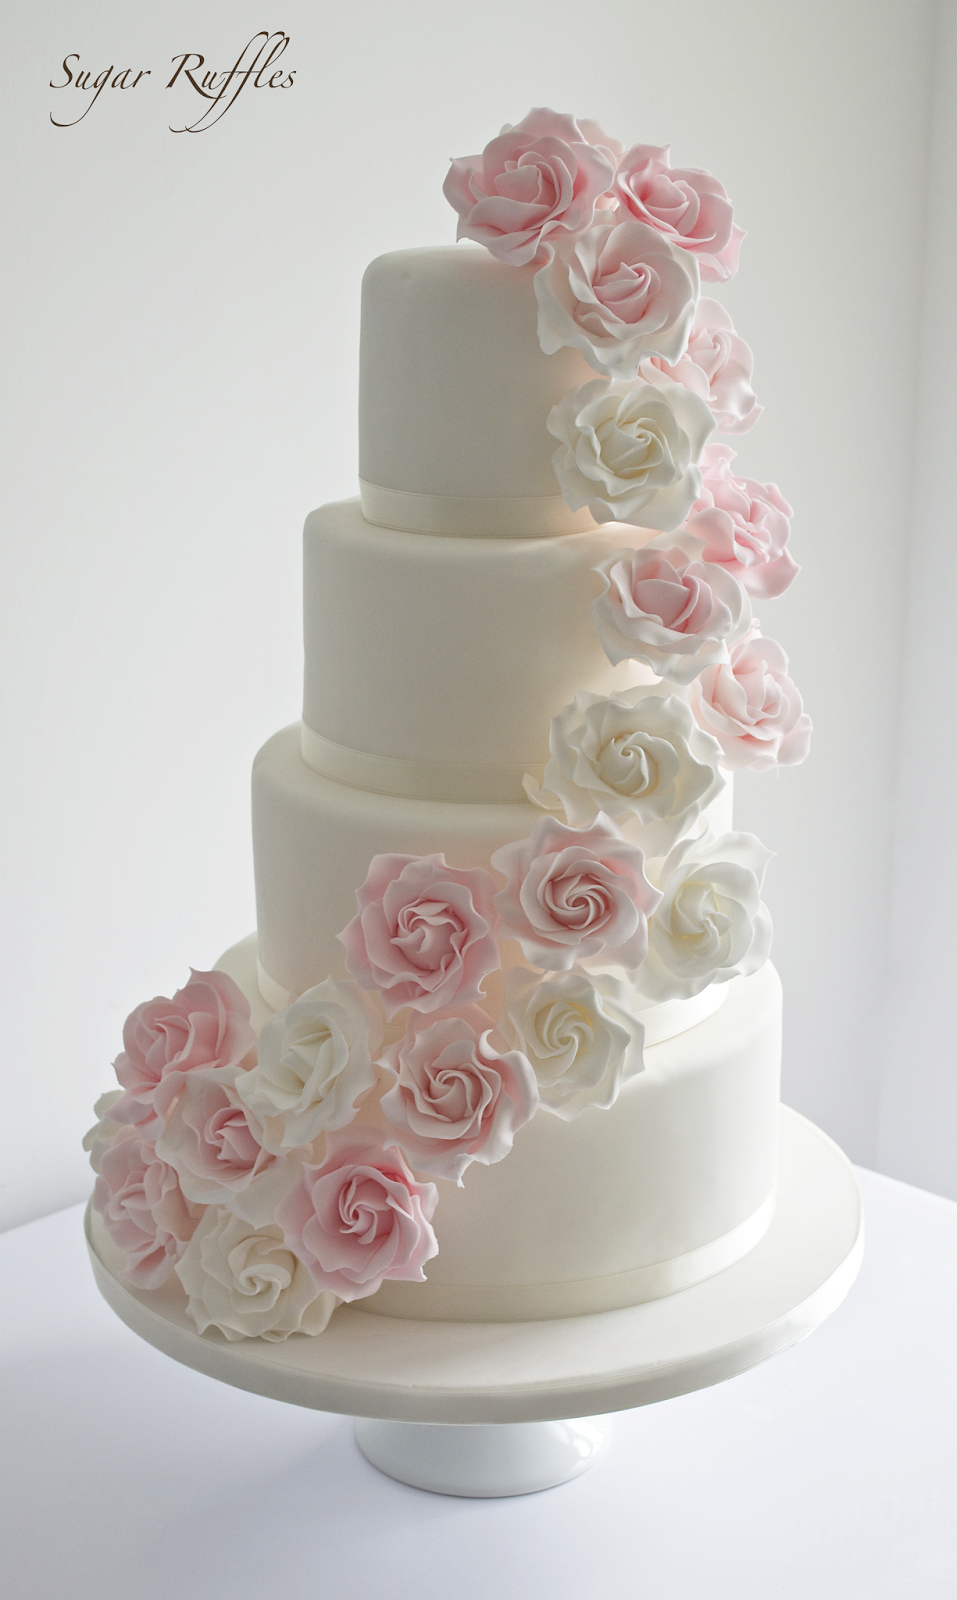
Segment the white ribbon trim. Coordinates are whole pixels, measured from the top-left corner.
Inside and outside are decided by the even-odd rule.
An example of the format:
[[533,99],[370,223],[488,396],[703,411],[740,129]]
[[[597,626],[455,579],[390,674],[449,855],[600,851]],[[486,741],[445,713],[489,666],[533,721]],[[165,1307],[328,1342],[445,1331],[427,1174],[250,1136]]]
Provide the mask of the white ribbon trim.
[[301,753],[306,764],[322,775],[345,785],[395,797],[474,804],[526,802],[526,796],[522,786],[523,776],[529,771],[541,781],[544,774],[544,764],[510,763],[501,765],[431,762],[381,756],[345,747],[327,739],[304,723],[301,727]]
[[274,1012],[284,1010],[293,998],[293,992],[282,985],[267,972],[257,956],[256,965],[258,986],[261,997]]
[[596,525],[588,509],[571,511],[560,495],[529,497],[477,497],[422,494],[387,488],[360,480],[360,495],[363,517],[369,523],[392,530],[453,537],[526,539],[558,536],[593,529]]
[[619,1309],[671,1295],[721,1272],[751,1251],[767,1231],[775,1211],[776,1189],[743,1223],[716,1239],[681,1256],[602,1278],[535,1285],[447,1285],[430,1282],[416,1284],[386,1281],[375,1294],[360,1302],[363,1312],[408,1319],[496,1322],[561,1318]]

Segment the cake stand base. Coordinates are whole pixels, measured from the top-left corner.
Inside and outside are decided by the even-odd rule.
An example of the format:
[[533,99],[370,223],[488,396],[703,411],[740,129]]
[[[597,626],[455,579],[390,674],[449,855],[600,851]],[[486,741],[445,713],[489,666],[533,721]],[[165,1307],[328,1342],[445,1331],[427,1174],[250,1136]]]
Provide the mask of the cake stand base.
[[[440,1492],[482,1496],[528,1492],[564,1481],[589,1465],[600,1447],[594,1417],[676,1396],[733,1377],[804,1338],[838,1306],[857,1274],[863,1246],[860,1193],[852,1167],[830,1138],[795,1113],[782,1107],[778,1196],[774,1218],[766,1234],[749,1254],[712,1278],[659,1300],[603,1313],[525,1323],[430,1322],[371,1315],[357,1303],[339,1307],[322,1336],[271,1343],[258,1339],[229,1343],[215,1331],[200,1336],[190,1321],[178,1278],[152,1293],[130,1289],[118,1279],[124,1261],[96,1215],[87,1210],[87,1236],[96,1282],[112,1308],[132,1330],[172,1358],[225,1383],[289,1403],[378,1421],[358,1423],[359,1448],[379,1469],[405,1482]],[[518,1424],[564,1423],[572,1417],[591,1419],[568,1431],[516,1428]]]
[[389,1476],[417,1488],[448,1495],[489,1498],[520,1495],[550,1488],[572,1479],[591,1466],[606,1444],[608,1425],[593,1419],[482,1425],[423,1424],[358,1418],[354,1430],[359,1449],[370,1463]]

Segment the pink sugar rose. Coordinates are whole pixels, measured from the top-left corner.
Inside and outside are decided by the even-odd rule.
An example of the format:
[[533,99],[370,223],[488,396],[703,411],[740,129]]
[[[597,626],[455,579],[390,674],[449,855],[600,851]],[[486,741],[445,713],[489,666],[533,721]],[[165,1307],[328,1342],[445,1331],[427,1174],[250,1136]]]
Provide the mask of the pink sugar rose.
[[389,1017],[407,1005],[425,1013],[481,1000],[481,981],[500,964],[495,938],[494,881],[483,868],[458,869],[448,866],[442,854],[421,857],[384,853],[373,858],[365,884],[357,892],[358,914],[338,936],[345,948],[347,969],[361,988],[377,991]]
[[240,1214],[255,1222],[266,1219],[268,1201],[288,1168],[262,1146],[258,1124],[252,1112],[241,1102],[232,1085],[211,1072],[193,1072],[183,1082],[178,1095],[168,1108],[166,1126],[157,1141],[157,1154],[177,1171],[183,1192],[191,1201],[203,1205],[228,1205],[246,1196],[246,1204],[240,1206]]
[[638,967],[647,950],[647,920],[661,896],[645,877],[643,851],[626,841],[612,821],[602,812],[590,827],[576,830],[548,816],[539,821],[529,838],[501,847],[492,857],[492,866],[508,880],[496,898],[504,929],[519,941],[529,963],[548,971],[567,971],[576,962],[601,955],[605,961],[629,968]]
[[387,1047],[379,1063],[395,1076],[395,1085],[381,1098],[382,1111],[396,1130],[400,1145],[416,1169],[461,1184],[463,1170],[474,1160],[487,1165],[501,1160],[511,1149],[515,1132],[533,1117],[539,1098],[534,1074],[526,1057],[518,1051],[500,1052],[491,1041],[493,1020],[477,1007],[466,1007],[454,1015],[441,1017],[417,1031],[411,1018],[404,1039]]
[[119,1275],[126,1282],[144,1290],[159,1287],[166,1279],[170,1265],[178,1259],[202,1217],[202,1208],[190,1204],[181,1191],[176,1172],[157,1155],[150,1141],[133,1128],[124,1126],[102,1157],[93,1195],[93,1207],[102,1217],[106,1230],[126,1256],[126,1266]]
[[738,580],[753,597],[770,598],[783,594],[800,570],[787,549],[792,511],[775,484],[734,476],[729,467],[736,454],[727,445],[706,445],[701,464],[703,481],[701,493],[686,524],[687,531],[705,542],[701,560],[721,566]]
[[649,545],[641,550],[617,550],[596,568],[606,587],[591,610],[604,651],[613,664],[632,658],[646,662],[656,674],[687,685],[707,665],[727,659],[727,645],[751,623],[750,605],[744,589],[723,566],[701,561],[691,561],[680,547],[661,549]]
[[275,1219],[288,1246],[306,1266],[319,1290],[329,1290],[346,1302],[374,1294],[384,1279],[424,1282],[423,1264],[437,1254],[438,1246],[430,1222],[439,1196],[433,1183],[418,1184],[395,1143],[375,1129],[357,1126],[326,1136],[326,1158],[319,1166],[303,1165],[300,1180],[287,1193],[276,1208]]
[[597,199],[611,187],[619,149],[595,125],[545,108],[536,108],[514,127],[507,127],[477,155],[454,159],[442,190],[459,217],[457,239],[469,238],[487,247],[496,258],[515,267],[544,257],[546,240],[581,232],[592,223]]
[[788,658],[778,643],[762,636],[756,623],[731,650],[729,663],[706,668],[692,688],[692,709],[701,727],[718,739],[724,753],[721,765],[730,770],[746,768],[761,770],[803,762],[808,752],[812,725],[799,693],[788,674]]
[[702,298],[698,303],[685,354],[673,366],[655,354],[642,361],[639,374],[645,381],[658,385],[671,381],[681,384],[706,402],[711,410],[716,430],[724,434],[740,434],[750,430],[762,412],[751,385],[753,356],[749,346],[736,333],[731,319],[724,307],[712,299]]
[[175,1097],[187,1075],[197,1070],[215,1070],[227,1073],[254,1060],[256,1037],[250,1022],[250,1007],[236,984],[225,973],[192,971],[190,981],[171,998],[159,997],[138,1006],[127,1019],[123,1029],[124,1050],[114,1062],[115,1074],[126,1092],[109,1113],[115,1121],[135,1124],[155,1137],[162,1128],[168,1106]]
[[635,378],[640,360],[653,354],[677,362],[686,349],[698,292],[698,272],[694,258],[672,246],[656,230],[630,219],[616,224],[598,224],[580,235],[559,243],[533,280],[538,304],[538,332],[541,349],[549,355],[566,346],[580,348],[590,365],[604,375],[617,378]]
[[733,207],[722,184],[709,173],[699,169],[674,169],[670,167],[669,148],[638,144],[624,154],[619,163],[614,189],[622,216],[630,215],[662,232],[669,240],[695,256],[704,281],[725,281],[737,270],[739,249],[745,234],[733,221]]

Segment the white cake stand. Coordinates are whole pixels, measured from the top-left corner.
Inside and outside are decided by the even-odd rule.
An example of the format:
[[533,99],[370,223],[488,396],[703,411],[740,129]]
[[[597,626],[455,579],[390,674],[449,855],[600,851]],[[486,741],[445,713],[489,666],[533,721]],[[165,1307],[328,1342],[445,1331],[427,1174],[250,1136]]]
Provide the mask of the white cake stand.
[[855,1174],[842,1152],[821,1131],[792,1111],[782,1108],[779,1192],[774,1221],[752,1253],[709,1280],[660,1300],[604,1313],[536,1322],[488,1323],[402,1320],[362,1312],[361,1303],[340,1307],[322,1336],[271,1343],[257,1339],[231,1343],[215,1332],[200,1336],[189,1321],[178,1282],[150,1294],[127,1288],[115,1276],[122,1260],[94,1213],[87,1211],[87,1238],[97,1284],[114,1311],[139,1336],[181,1363],[231,1385],[300,1406],[354,1415],[358,1446],[374,1465],[398,1480],[435,1492],[484,1497],[525,1493],[554,1486],[585,1471],[603,1447],[606,1426],[598,1416],[676,1396],[733,1377],[804,1338],[838,1306],[857,1274],[863,1247],[861,1200]]

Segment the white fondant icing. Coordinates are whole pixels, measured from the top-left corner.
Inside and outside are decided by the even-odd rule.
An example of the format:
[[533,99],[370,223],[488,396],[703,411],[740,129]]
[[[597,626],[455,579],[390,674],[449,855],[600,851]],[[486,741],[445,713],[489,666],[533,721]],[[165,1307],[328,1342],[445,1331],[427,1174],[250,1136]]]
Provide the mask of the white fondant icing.
[[373,260],[363,279],[359,401],[359,469],[361,479],[374,486],[421,495],[506,498],[555,497],[559,492],[551,461],[554,445],[545,425],[550,411],[567,391],[595,376],[580,352],[567,348],[546,356],[538,342],[534,266],[514,268],[498,262],[478,245],[398,251]]
[[433,537],[375,527],[364,520],[357,500],[322,507],[307,518],[304,537],[304,723],[321,738],[345,749],[404,762],[520,769],[515,799],[521,799],[520,773],[547,760],[550,719],[582,688],[604,695],[653,678],[650,670],[631,661],[611,666],[599,641],[588,608],[603,586],[594,568],[630,538],[623,528],[590,531],[552,539],[492,540]]

